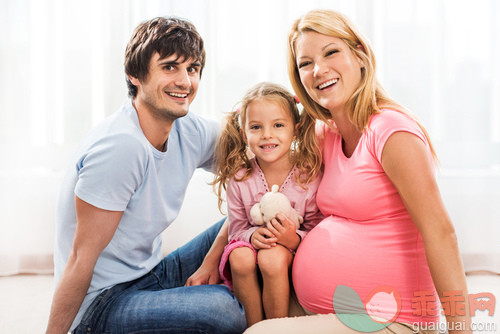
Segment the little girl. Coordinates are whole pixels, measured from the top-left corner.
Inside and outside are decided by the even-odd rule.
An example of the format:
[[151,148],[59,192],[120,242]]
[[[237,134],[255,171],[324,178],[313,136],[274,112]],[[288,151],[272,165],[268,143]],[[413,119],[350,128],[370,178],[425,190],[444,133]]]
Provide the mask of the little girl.
[[[241,107],[229,115],[216,149],[216,165],[217,175],[214,182],[219,198],[219,210],[222,203],[222,192],[226,191],[229,227],[229,243],[225,248],[220,267],[221,278],[230,287],[245,309],[248,327],[265,318],[286,317],[288,313],[290,287],[289,280],[289,273],[294,253],[302,239],[323,217],[316,204],[316,192],[320,179],[321,158],[310,153],[314,144],[315,131],[313,127],[302,129],[299,124],[301,118],[293,95],[279,85],[264,82],[256,85],[247,92],[241,103]],[[282,214],[265,226],[256,226],[250,215],[251,208],[275,184],[279,186],[279,191],[287,196],[295,210],[305,219],[298,231],[293,222]]]

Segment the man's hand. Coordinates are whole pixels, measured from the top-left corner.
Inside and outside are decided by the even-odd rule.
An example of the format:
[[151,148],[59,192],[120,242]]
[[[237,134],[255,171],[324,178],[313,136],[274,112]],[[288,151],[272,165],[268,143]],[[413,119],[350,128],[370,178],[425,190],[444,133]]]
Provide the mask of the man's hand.
[[209,265],[203,262],[201,266],[189,277],[185,285],[186,286],[206,285],[209,284],[216,284],[220,283],[220,280],[218,266]]
[[220,283],[219,269],[219,265],[224,249],[228,242],[228,220],[226,219],[212,245],[205,257],[201,265],[187,280],[185,286],[191,286],[212,284],[216,284]]

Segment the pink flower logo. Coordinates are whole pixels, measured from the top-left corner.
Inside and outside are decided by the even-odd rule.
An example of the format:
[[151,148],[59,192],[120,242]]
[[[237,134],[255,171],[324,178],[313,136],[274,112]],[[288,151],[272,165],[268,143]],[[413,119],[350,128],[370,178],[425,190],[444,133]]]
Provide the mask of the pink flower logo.
[[378,331],[388,326],[397,319],[401,309],[401,300],[399,292],[393,288],[385,286],[378,287],[371,291],[364,303],[357,292],[348,286],[342,285],[338,285],[335,290],[332,301],[334,310],[339,320],[347,326],[360,332],[369,333]]
[[401,309],[401,299],[398,291],[390,287],[385,286],[381,286],[373,290],[366,299],[364,304],[367,314],[375,321],[382,323],[390,323],[394,321],[397,317]]

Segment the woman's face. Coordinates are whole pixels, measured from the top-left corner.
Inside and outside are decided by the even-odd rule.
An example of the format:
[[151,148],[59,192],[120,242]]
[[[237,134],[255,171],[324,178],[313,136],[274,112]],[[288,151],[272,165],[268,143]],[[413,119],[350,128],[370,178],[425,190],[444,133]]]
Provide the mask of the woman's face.
[[363,65],[361,61],[349,48],[345,42],[338,38],[325,35],[312,31],[308,31],[301,34],[296,41],[295,46],[296,62],[302,84],[309,95],[316,103],[327,109],[332,113],[336,111],[343,111],[346,103],[359,86],[361,79],[361,69]]

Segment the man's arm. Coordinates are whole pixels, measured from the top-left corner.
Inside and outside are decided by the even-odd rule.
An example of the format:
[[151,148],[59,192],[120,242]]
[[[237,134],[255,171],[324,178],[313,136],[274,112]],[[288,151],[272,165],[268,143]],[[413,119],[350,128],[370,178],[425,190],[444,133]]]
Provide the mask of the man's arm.
[[203,285],[206,284],[216,284],[220,282],[219,269],[219,265],[224,248],[228,242],[228,219],[226,219],[210,249],[206,255],[202,264],[188,279],[185,286]]
[[81,305],[90,285],[93,273],[94,267],[101,252],[108,244],[111,240],[117,228],[123,213],[120,211],[111,211],[103,210],[91,205],[75,196],[75,204],[77,220],[77,225],[72,249],[60,281],[56,289],[53,299],[46,333],[67,333]]

